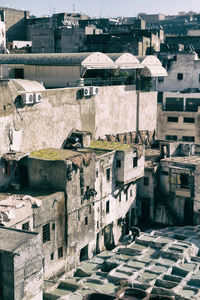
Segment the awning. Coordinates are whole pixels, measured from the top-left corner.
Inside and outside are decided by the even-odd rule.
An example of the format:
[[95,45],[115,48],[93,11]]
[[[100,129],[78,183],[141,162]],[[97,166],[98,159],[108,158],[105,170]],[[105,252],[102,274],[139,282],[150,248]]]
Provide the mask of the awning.
[[145,77],[163,77],[168,76],[166,69],[161,66],[157,65],[148,65],[150,66],[145,66],[141,72],[141,75]]

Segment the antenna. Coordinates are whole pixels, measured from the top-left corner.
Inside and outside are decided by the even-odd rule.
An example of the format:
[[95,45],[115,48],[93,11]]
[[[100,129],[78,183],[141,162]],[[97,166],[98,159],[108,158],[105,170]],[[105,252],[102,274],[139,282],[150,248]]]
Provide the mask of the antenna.
[[49,0],[49,6],[50,16],[52,13],[51,4],[51,0]]
[[72,5],[73,9],[73,13],[75,13],[75,4]]

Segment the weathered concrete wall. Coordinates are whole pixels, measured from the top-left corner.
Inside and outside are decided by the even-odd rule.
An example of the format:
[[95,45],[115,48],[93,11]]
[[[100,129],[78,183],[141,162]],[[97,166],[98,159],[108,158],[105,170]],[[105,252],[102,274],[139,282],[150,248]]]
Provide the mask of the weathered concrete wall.
[[[23,151],[27,152],[49,147],[56,148],[60,148],[66,138],[73,128],[92,132],[93,138],[97,139],[98,137],[105,138],[105,135],[132,132],[136,132],[137,114],[137,95],[134,86],[114,86],[100,87],[99,92],[96,96],[86,97],[80,97],[81,88],[70,88],[41,91],[42,98],[42,102],[31,106],[19,107],[18,103],[14,106],[18,93],[11,82],[2,82],[3,92],[1,96],[0,127],[0,138],[2,142],[0,148],[0,154],[6,153],[11,149],[15,151]],[[140,128],[143,130],[155,129],[156,125],[156,93],[142,93],[140,100],[141,107],[139,116],[140,124]],[[9,178],[5,177],[3,173],[3,163],[0,170],[0,177],[5,185],[9,182]],[[11,142],[10,135],[13,137]]]
[[[157,90],[160,91],[181,91],[188,88],[199,88],[199,71],[200,61],[196,53],[188,53],[186,54],[180,54],[175,57],[177,57],[176,61],[172,60],[171,60],[170,64],[167,68],[168,76],[164,78],[164,81],[158,81],[157,86]],[[178,72],[183,74],[183,79],[181,80],[180,81],[177,77]]]
[[[46,196],[40,197],[42,201],[41,207],[33,209],[34,217],[34,226],[33,230],[39,233],[40,242],[42,245],[43,255],[43,259],[44,274],[45,278],[48,278],[54,276],[59,273],[60,274],[64,273],[66,269],[66,260],[65,262],[66,254],[66,244],[65,207],[65,196],[63,192],[59,192]],[[43,226],[49,223],[50,229],[50,237],[49,241],[43,242]],[[62,247],[63,249],[63,256],[61,257],[58,256],[58,249]]]
[[140,131],[144,130],[153,131],[156,129],[156,125],[157,105],[157,92],[139,92],[139,112],[138,119],[139,117],[138,126],[138,130]]
[[114,134],[133,131],[136,131],[136,123],[137,105],[137,101],[136,92],[133,86],[112,86],[110,87],[101,87],[99,94],[95,98],[95,115],[96,113],[95,122],[95,138],[104,137],[106,128],[107,134]]
[[[1,286],[2,290],[1,299],[4,300],[10,299],[11,300],[42,300],[43,292],[42,294],[43,286],[43,277],[42,256],[42,252],[41,243],[39,235],[34,234],[21,231],[16,231],[16,237],[10,236],[10,232],[13,236],[13,232],[5,228],[7,236],[7,241],[12,240],[12,241],[8,247],[11,251],[0,251],[0,261],[1,269],[0,273],[1,281]],[[16,245],[15,249],[11,250],[12,246]]]

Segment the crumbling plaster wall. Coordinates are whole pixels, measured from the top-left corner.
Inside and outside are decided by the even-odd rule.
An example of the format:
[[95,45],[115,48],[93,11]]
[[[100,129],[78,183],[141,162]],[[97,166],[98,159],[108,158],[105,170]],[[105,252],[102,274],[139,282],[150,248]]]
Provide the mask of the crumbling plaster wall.
[[[41,207],[33,209],[34,213],[34,226],[33,230],[39,233],[40,241],[42,245],[43,250],[44,266],[44,274],[45,278],[51,277],[59,273],[65,272],[66,268],[66,264],[65,260],[66,256],[66,231],[65,220],[66,216],[65,207],[65,197],[64,192],[59,192],[46,196],[41,197],[42,202]],[[44,243],[43,242],[43,226],[49,223],[50,225],[50,240]],[[58,249],[63,246],[63,257],[58,258]],[[53,254],[53,259],[51,259],[51,254]]]

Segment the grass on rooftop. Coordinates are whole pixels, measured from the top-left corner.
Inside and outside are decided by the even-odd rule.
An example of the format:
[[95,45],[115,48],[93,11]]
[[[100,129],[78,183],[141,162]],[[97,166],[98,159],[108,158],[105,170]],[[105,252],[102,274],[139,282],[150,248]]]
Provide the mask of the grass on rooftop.
[[120,142],[101,141],[93,141],[92,143],[91,141],[90,148],[99,149],[112,150],[123,151],[130,150],[132,149],[132,145],[128,144],[118,143]]
[[32,157],[40,159],[49,160],[64,160],[68,158],[73,156],[78,155],[78,153],[74,151],[70,150],[60,149],[54,149],[50,148],[48,149],[44,149],[36,151],[31,152],[29,156]]

